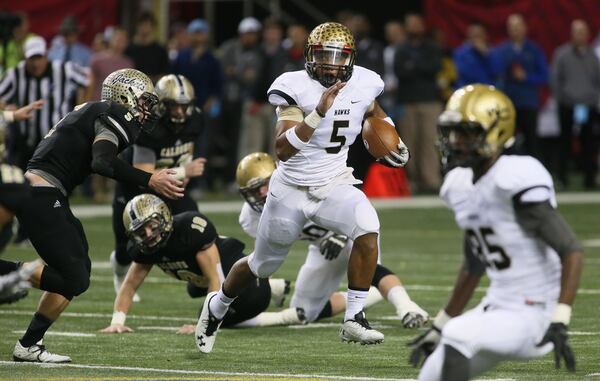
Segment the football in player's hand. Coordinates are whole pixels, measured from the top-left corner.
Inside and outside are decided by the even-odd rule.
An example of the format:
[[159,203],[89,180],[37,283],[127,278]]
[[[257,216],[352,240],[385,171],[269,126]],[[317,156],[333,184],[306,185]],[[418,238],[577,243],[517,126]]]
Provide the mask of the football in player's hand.
[[398,145],[400,141],[399,135],[397,133],[395,127],[383,119],[372,116],[365,119],[362,130],[362,137],[364,145],[371,155],[377,159],[380,159],[392,151],[399,153]]

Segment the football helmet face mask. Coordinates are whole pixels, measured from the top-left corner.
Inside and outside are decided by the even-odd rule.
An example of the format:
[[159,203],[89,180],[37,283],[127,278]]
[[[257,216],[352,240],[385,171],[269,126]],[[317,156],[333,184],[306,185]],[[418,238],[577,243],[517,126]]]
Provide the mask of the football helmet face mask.
[[115,71],[108,75],[102,83],[101,100],[114,101],[123,105],[128,108],[131,113],[140,124],[142,129],[146,132],[151,132],[155,126],[157,118],[157,114],[158,98],[156,94],[151,80],[143,73],[137,70],[128,68]]
[[339,80],[345,82],[351,78],[356,55],[356,50],[354,37],[347,27],[341,24],[333,22],[328,22],[319,25],[313,29],[309,36],[307,44],[304,53],[306,62],[305,68],[310,77],[320,83],[326,88],[331,86]]
[[515,120],[515,109],[509,98],[503,93],[492,86],[480,84],[474,84],[465,86],[455,91],[448,101],[445,109],[438,119],[438,127],[439,137],[438,146],[440,150],[442,168],[446,171],[458,166],[476,168],[483,163],[500,155],[504,149],[509,147],[514,143]]
[[191,116],[194,108],[194,104],[195,96],[193,87],[190,81],[182,75],[169,74],[160,78],[156,85],[156,92],[160,101],[158,111],[160,117],[167,117],[170,122],[174,124],[180,124],[185,123],[187,119]]
[[142,194],[135,197],[128,202],[123,213],[123,221],[127,235],[140,249],[142,253],[151,254],[157,250],[165,244],[173,230],[173,218],[170,210],[164,201],[155,195],[147,194]]
[[238,165],[236,172],[236,179],[241,195],[254,211],[262,212],[268,192],[268,185],[270,178],[276,167],[274,160],[269,154],[261,152],[257,152],[248,155],[243,158]]

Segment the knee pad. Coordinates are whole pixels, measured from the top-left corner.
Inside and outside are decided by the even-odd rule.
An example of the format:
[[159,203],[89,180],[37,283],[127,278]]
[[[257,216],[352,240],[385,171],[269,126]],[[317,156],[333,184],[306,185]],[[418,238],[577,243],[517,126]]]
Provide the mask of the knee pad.
[[68,289],[67,294],[74,296],[78,296],[82,294],[89,288],[90,282],[90,276],[82,276],[76,279],[70,279]]
[[381,279],[388,275],[395,275],[392,271],[385,267],[379,264],[376,267],[375,271],[371,285],[377,288]]
[[297,240],[302,227],[292,220],[283,218],[270,218],[265,222],[266,228],[262,235],[267,242],[272,246],[278,247],[284,247],[288,248],[291,244]]
[[252,273],[258,278],[267,278],[275,272],[281,265],[285,259],[285,255],[280,256],[276,257],[272,256],[266,257],[261,255],[261,259],[257,259],[255,253],[252,253],[248,258],[248,264]]
[[379,233],[380,223],[376,211],[368,200],[364,199],[356,205],[354,210],[356,226],[351,237],[353,240],[360,236],[369,233]]

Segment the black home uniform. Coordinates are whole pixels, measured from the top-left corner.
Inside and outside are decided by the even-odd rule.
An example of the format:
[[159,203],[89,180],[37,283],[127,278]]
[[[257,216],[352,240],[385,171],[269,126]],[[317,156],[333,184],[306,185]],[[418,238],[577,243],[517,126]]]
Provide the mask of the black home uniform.
[[[188,283],[188,292],[191,297],[201,297],[207,294],[208,279],[204,275],[198,264],[196,257],[199,251],[205,250],[215,243],[218,249],[223,273],[226,277],[235,262],[244,257],[244,244],[235,238],[218,236],[214,225],[202,214],[198,212],[186,212],[174,216],[173,231],[167,242],[155,252],[148,254],[142,252],[131,241],[127,247],[128,252],[135,263],[158,265],[167,274]],[[268,279],[259,279],[249,287],[233,302],[224,318],[223,327],[232,326],[256,316],[267,309],[271,296],[271,291]]]
[[88,288],[91,264],[88,254],[88,244],[81,222],[71,213],[68,197],[76,186],[80,185],[92,171],[116,179],[133,181],[140,184],[148,184],[150,174],[133,169],[125,163],[117,159],[116,155],[132,143],[140,126],[124,106],[116,103],[103,101],[84,104],[65,116],[46,136],[37,147],[28,165],[28,171],[41,177],[54,186],[31,186],[31,199],[17,215],[39,255],[47,264],[41,276],[40,289],[60,294],[69,299],[82,293]]
[[[194,110],[189,118],[183,124],[175,124],[168,121],[168,117],[161,118],[158,125],[151,134],[141,133],[134,146],[124,151],[121,155],[123,160],[133,165],[140,163],[155,163],[156,169],[174,168],[184,165],[201,156],[203,150],[200,141],[203,132],[204,124],[203,118],[199,111]],[[113,231],[115,239],[115,254],[118,264],[125,265],[130,263],[131,259],[126,252],[127,238],[123,224],[122,215],[128,201],[137,195],[148,191],[137,186],[119,182],[116,186],[113,202]],[[158,194],[168,205],[173,214],[198,210],[197,204],[189,195],[187,187],[182,198],[175,200],[166,199]]]
[[[4,164],[0,164],[0,205],[9,211],[15,214],[21,210],[30,199],[31,193],[29,185],[24,177],[21,169],[15,166]],[[8,223],[0,229],[0,251],[2,251],[8,243],[12,235],[12,223]],[[0,275],[5,274],[5,272],[0,271]]]

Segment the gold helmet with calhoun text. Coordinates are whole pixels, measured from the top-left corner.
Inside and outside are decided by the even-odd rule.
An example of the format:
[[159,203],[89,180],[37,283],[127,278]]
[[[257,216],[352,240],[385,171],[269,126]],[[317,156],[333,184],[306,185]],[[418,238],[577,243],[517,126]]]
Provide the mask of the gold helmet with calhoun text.
[[150,194],[141,194],[130,200],[125,207],[123,214],[123,222],[127,236],[145,253],[151,253],[157,249],[166,242],[173,229],[173,216],[167,204],[157,196]]
[[340,23],[332,22],[326,22],[315,27],[311,32],[308,39],[304,54],[306,62],[305,68],[310,77],[318,81],[325,87],[330,87],[338,81],[346,82],[351,78],[356,55],[356,49],[354,37],[348,28]]
[[[189,80],[182,75],[169,74],[164,76],[159,79],[156,85],[156,92],[160,101],[159,108],[159,116],[168,115],[171,122],[178,124],[184,123],[189,116],[191,116],[194,106],[195,95],[193,86]],[[182,113],[174,113],[173,108],[178,107],[182,107]]]
[[245,200],[255,211],[262,212],[266,199],[267,193],[266,188],[272,174],[276,168],[275,160],[269,154],[261,152],[255,152],[244,157],[238,164],[236,172],[236,180],[241,194]]
[[481,84],[472,84],[463,87],[455,91],[448,101],[444,110],[438,119],[439,145],[441,153],[442,165],[446,170],[459,166],[464,167],[472,167],[486,160],[491,159],[501,154],[504,149],[509,147],[514,143],[515,123],[515,109],[512,102],[504,93],[492,86]]

